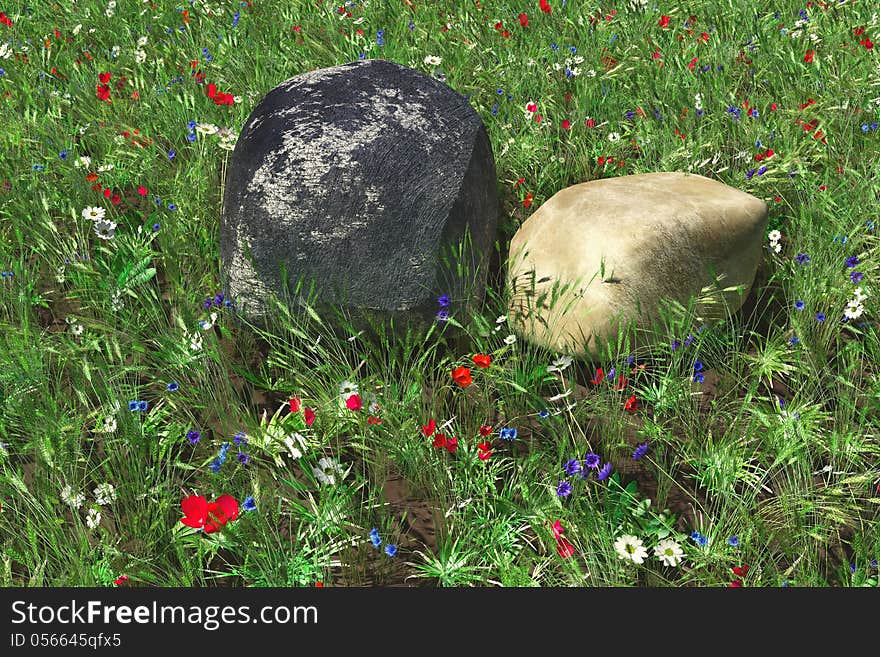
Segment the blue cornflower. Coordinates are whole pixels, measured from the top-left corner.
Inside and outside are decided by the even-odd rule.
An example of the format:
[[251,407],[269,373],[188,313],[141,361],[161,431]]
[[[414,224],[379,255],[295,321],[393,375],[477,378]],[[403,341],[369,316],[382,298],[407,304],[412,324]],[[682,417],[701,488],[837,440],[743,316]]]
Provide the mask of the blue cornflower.
[[59,152],[59,158],[63,160],[66,160],[70,152],[68,149],[65,149]]
[[759,176],[764,174],[767,170],[767,166],[762,166],[757,170],[756,175],[758,175]]
[[543,419],[548,417],[550,413],[547,409],[543,409],[539,411],[538,410],[538,415]]
[[565,464],[564,469],[566,476],[572,476],[578,473],[581,469],[581,465],[578,459],[571,459]]
[[634,460],[638,460],[642,457],[648,452],[649,446],[647,442],[646,442],[636,447],[632,457]]
[[681,343],[678,339],[674,339],[670,344],[671,350],[673,351],[677,350]]
[[187,434],[187,438],[191,445],[195,445],[199,443],[201,435],[198,430],[190,430]]
[[815,318],[818,322],[823,322],[826,320],[826,316],[823,312],[820,312],[816,313]]
[[238,432],[233,439],[234,444],[237,446],[247,445],[248,441],[244,432]]
[[702,362],[702,361],[697,360],[694,364],[693,368],[695,372],[699,372],[699,371],[703,370],[704,366]]
[[502,439],[512,441],[517,438],[517,429],[510,427],[500,429],[499,433],[499,437]]
[[570,51],[572,54],[576,54],[577,52],[577,50],[575,46],[572,46],[570,47]]
[[751,170],[747,171],[745,175],[746,179],[750,179],[754,176],[755,172],[755,169],[749,169]]
[[738,547],[739,545],[739,540],[738,536],[735,535],[728,538],[728,544],[733,547]]
[[849,257],[846,260],[846,267],[848,268],[852,268],[856,267],[859,263],[860,262],[857,256],[854,255]]
[[554,51],[558,50],[558,45],[555,43],[551,43],[551,47]]
[[154,200],[154,202],[157,206],[162,204],[162,199],[159,197],[155,197]]
[[414,32],[415,26],[414,22],[410,21],[409,25],[409,29]]
[[612,467],[611,463],[606,463],[598,473],[597,476],[597,480],[600,481],[607,479],[611,473]]
[[584,468],[590,468],[595,469],[599,467],[600,457],[596,454],[592,452],[586,454],[584,458]]
[[221,464],[226,462],[227,454],[231,446],[231,444],[227,442],[222,444],[218,453],[218,459]]
[[450,297],[445,294],[437,298],[438,305],[444,308],[450,306]]
[[694,342],[695,338],[693,335],[689,334],[685,339],[683,345],[684,343],[684,347],[688,347]]
[[177,209],[177,207],[174,203],[170,203],[167,205],[167,209],[171,211],[173,211]]
[[243,502],[242,507],[245,512],[256,511],[256,505],[253,496],[248,496]]
[[800,341],[798,337],[796,336],[792,336],[789,341],[790,345],[792,346],[796,346]]
[[210,467],[211,471],[215,474],[219,473],[222,463],[219,459],[216,459],[211,462]]
[[191,142],[195,142],[197,137],[195,132],[191,132],[187,134],[187,139]]
[[780,409],[784,409],[785,407],[785,403],[786,403],[784,398],[778,398],[778,404]]
[[365,52],[364,54],[363,52],[359,54],[359,59],[361,60],[365,60]]
[[436,317],[437,321],[447,321],[449,317],[449,312],[444,309],[437,312]]
[[504,94],[504,90],[502,88],[498,88],[496,91],[496,92],[498,95],[502,95]]
[[233,27],[237,27],[240,18],[240,14],[241,13],[237,12],[233,15],[233,20],[231,26]]
[[138,402],[136,401],[129,401],[128,404],[128,409],[131,411],[137,411],[138,409]]
[[397,545],[392,544],[387,544],[384,551],[390,557],[395,557],[398,551]]
[[498,109],[498,104],[494,102],[493,107],[491,112],[492,116],[497,115]]
[[875,569],[878,568],[878,563],[877,559],[873,559],[870,563],[870,567]]
[[370,533],[370,539],[374,547],[378,548],[381,545],[382,541],[380,537],[376,528],[373,528]]
[[876,131],[878,128],[878,123],[876,122],[872,122],[872,123],[870,126],[870,127],[872,131]]
[[690,536],[699,546],[703,547],[708,544],[708,538],[700,533],[699,531],[694,531]]
[[146,411],[148,407],[148,403],[146,401],[140,400],[142,401],[138,401],[138,410],[142,412]]
[[801,300],[797,300],[794,305],[797,310],[803,310],[805,306],[805,302]]
[[175,381],[174,381],[167,384],[167,390],[173,392],[173,391],[177,391],[179,388],[179,384]]
[[861,131],[862,129],[863,133],[867,133],[869,129],[869,128],[868,124],[863,124],[861,127]]
[[698,372],[694,374],[693,378],[693,382],[700,383],[700,384],[704,383],[705,379],[704,375],[702,372]]
[[156,222],[152,227],[152,229],[154,232],[158,232],[160,229],[161,228],[160,223]]
[[628,119],[632,119],[634,115],[634,112],[632,111],[628,111],[625,113],[625,117]]
[[239,451],[237,455],[238,460],[242,466],[246,466],[249,462],[251,458],[250,454]]
[[570,495],[572,491],[572,488],[569,482],[563,480],[558,483],[556,491],[557,496],[562,497],[566,497]]
[[169,150],[167,155],[169,159],[173,159],[175,157],[176,153],[177,152],[173,149],[172,149],[170,150]]
[[855,271],[850,274],[850,278],[853,283],[857,283],[861,281],[863,277],[864,276],[862,272]]
[[808,254],[804,253],[801,253],[796,256],[796,260],[798,264],[802,265],[807,263],[811,260]]
[[850,563],[850,569],[852,573],[855,573],[856,571],[856,564],[854,563]]

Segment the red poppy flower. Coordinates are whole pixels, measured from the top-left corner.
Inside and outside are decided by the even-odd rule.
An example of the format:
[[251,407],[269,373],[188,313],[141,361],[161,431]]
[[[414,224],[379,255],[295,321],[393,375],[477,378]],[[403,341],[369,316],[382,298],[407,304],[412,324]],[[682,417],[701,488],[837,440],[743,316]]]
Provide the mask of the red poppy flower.
[[430,419],[427,425],[423,425],[421,431],[425,437],[430,437],[434,432],[436,427],[436,423],[434,419]]
[[111,78],[112,74],[108,72],[104,72],[106,73],[99,73],[98,77],[99,77],[100,82],[103,84],[107,84]]
[[562,122],[562,128],[566,130],[570,129],[570,121],[567,119]]
[[806,63],[812,63],[814,58],[814,51],[812,50],[807,50],[803,61]]
[[539,5],[542,12],[547,13],[551,13],[552,9],[547,1],[548,0],[540,0],[540,1]]
[[527,193],[525,198],[523,202],[523,206],[526,208],[530,207],[532,203],[533,195],[532,193]]
[[300,399],[297,397],[295,397],[291,399],[290,398],[289,403],[290,413],[297,413],[300,409]]
[[452,377],[455,382],[462,387],[468,387],[472,382],[472,378],[469,367],[459,366],[452,371]]
[[556,547],[557,551],[561,558],[565,559],[571,557],[574,553],[574,547],[568,540],[563,537],[558,537],[556,543]]
[[479,429],[479,432],[480,436],[484,437],[488,437],[492,432],[492,427],[488,425],[481,425]]
[[141,185],[142,186],[139,186],[137,191],[140,196],[146,196],[148,193],[148,189],[145,187]]
[[107,100],[109,102],[110,90],[108,85],[97,85],[96,90],[96,95],[99,100],[103,101]]
[[731,583],[727,585],[727,588],[742,588],[743,584],[741,580],[737,579],[736,579],[731,582]]
[[522,27],[526,27],[529,25],[528,20],[527,14],[525,13],[521,13],[518,18],[520,23]]
[[381,424],[382,420],[379,418],[374,416],[370,416],[367,421],[369,426],[370,425],[377,425]]
[[597,371],[596,375],[592,380],[591,378],[591,383],[595,385],[599,385],[604,379],[604,373],[601,367]]
[[733,567],[732,569],[733,573],[739,577],[745,577],[749,570],[749,566],[745,564],[739,567]]
[[614,389],[619,391],[624,389],[628,383],[628,379],[624,374],[619,375],[618,383]]
[[437,433],[431,445],[436,448],[441,448],[446,447],[447,443],[446,435]]
[[318,588],[322,588],[324,587],[324,583],[320,581],[316,581],[315,583],[315,587]]
[[488,441],[478,444],[478,457],[480,460],[487,461],[491,456],[491,442]]
[[122,574],[118,578],[114,579],[114,583],[118,586],[129,579],[127,575]]
[[351,394],[346,400],[346,404],[347,408],[353,411],[359,411],[362,407],[362,403],[361,399],[358,394]]
[[554,538],[558,540],[564,532],[564,528],[561,525],[560,521],[557,520],[552,526],[551,524],[551,530],[554,534]]
[[315,420],[316,416],[315,412],[310,408],[306,408],[304,411],[304,417],[306,426],[311,426]]
[[658,24],[661,28],[666,29],[668,28],[670,20],[670,16],[665,15],[661,15],[661,17],[658,22]]
[[458,441],[457,437],[451,437],[446,440],[445,448],[451,453],[453,453],[457,450]]
[[488,368],[491,363],[491,355],[477,354],[472,359],[474,363],[478,366],[482,368]]
[[635,395],[632,395],[625,403],[624,410],[628,412],[633,413],[638,409],[638,403]]

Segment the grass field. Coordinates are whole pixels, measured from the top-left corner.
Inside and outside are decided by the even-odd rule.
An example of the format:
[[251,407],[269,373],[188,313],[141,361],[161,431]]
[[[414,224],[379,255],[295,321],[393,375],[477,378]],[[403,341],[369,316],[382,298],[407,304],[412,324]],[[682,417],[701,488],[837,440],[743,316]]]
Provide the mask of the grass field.
[[[876,306],[880,80],[877,6],[867,2],[677,2],[377,1],[340,4],[318,1],[64,2],[8,0],[0,24],[0,579],[3,586],[352,586],[877,586],[880,393]],[[669,313],[660,339],[630,351],[628,334],[601,363],[572,362],[531,346],[508,327],[502,265],[478,314],[437,321],[426,331],[372,341],[307,308],[278,313],[260,330],[233,321],[234,303],[220,286],[217,234],[225,171],[239,130],[262,95],[293,75],[362,58],[388,59],[437,77],[467,98],[484,122],[494,149],[501,209],[498,258],[522,220],[560,189],[589,179],[658,171],[693,171],[765,199],[771,211],[765,255],[749,303],[722,322],[703,326],[688,309]],[[473,383],[451,375],[468,367]]]

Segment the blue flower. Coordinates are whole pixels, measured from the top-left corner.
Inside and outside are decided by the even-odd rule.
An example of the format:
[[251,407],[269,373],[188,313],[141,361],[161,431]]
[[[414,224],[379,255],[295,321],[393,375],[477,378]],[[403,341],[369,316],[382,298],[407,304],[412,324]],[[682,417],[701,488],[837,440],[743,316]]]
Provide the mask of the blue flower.
[[243,502],[242,507],[245,512],[256,511],[256,505],[253,496],[248,496]]
[[634,460],[638,460],[642,457],[648,452],[649,446],[647,442],[646,442],[636,447],[632,457]]
[[575,46],[571,46],[570,49],[570,51],[572,54],[576,54],[577,52],[577,50]]
[[600,457],[596,454],[592,452],[586,454],[584,458],[584,468],[590,468],[595,469],[599,467]]
[[563,480],[558,483],[556,491],[557,496],[562,497],[566,497],[570,495],[572,491],[572,488],[569,482]]
[[398,551],[397,545],[392,544],[386,544],[384,552],[390,557],[395,557]]
[[820,312],[816,313],[815,318],[818,322],[823,322],[826,320],[826,316],[823,312]]
[[250,454],[239,451],[237,455],[238,460],[242,466],[246,466],[249,462],[251,458]]
[[173,211],[177,209],[177,207],[175,204],[171,203],[169,203],[167,207],[168,210]]
[[379,536],[377,528],[373,528],[370,532],[369,536],[373,546],[377,548],[381,545],[382,541]]
[[692,380],[694,382],[702,384],[705,380],[704,374],[702,372],[699,372],[695,373]]
[[857,283],[861,281],[863,277],[864,276],[862,272],[855,271],[850,274],[850,278],[853,283]]
[[543,409],[543,410],[538,411],[538,415],[543,419],[548,417],[550,413],[547,409]]
[[694,364],[693,369],[697,372],[703,370],[704,365],[703,365],[702,361],[697,360]]
[[802,265],[807,263],[810,262],[810,256],[805,253],[801,253],[796,256],[796,259],[797,263]]
[[803,310],[805,306],[804,302],[801,300],[797,300],[794,305],[797,310]]
[[798,337],[796,336],[792,336],[789,340],[789,344],[792,346],[796,346],[800,341]]
[[735,535],[728,538],[728,544],[733,547],[738,547],[739,545],[739,540],[738,536]]
[[201,433],[197,430],[190,430],[187,434],[187,438],[191,445],[195,445],[200,442]]
[[517,428],[502,428],[499,432],[499,437],[502,439],[512,441],[517,438]]
[[167,390],[173,392],[173,391],[177,391],[179,388],[179,384],[175,381],[173,381],[167,384]]
[[137,411],[138,409],[138,402],[136,401],[129,401],[128,403],[128,407],[130,411]]
[[177,152],[173,149],[172,149],[170,150],[169,150],[167,155],[169,159],[173,159],[175,157],[176,153]]
[[494,102],[493,107],[491,112],[493,116],[496,115],[497,115],[498,108],[498,104]]
[[233,441],[236,446],[247,445],[248,441],[244,432],[239,432],[234,436]]
[[570,459],[564,466],[564,471],[567,476],[572,476],[578,473],[581,469],[581,465],[578,459]]
[[700,532],[695,530],[690,536],[699,546],[704,547],[709,543],[708,538],[700,533]]
[[443,309],[439,311],[438,311],[436,315],[436,320],[439,321],[443,322],[448,320],[449,318],[449,313],[447,310]]
[[846,260],[846,267],[849,268],[853,268],[858,265],[860,261],[859,260],[857,256],[854,255],[849,257]]
[[191,132],[187,134],[187,139],[191,142],[195,142],[197,137],[195,132]]
[[606,463],[598,473],[597,476],[597,480],[600,481],[607,479],[611,473],[612,467],[611,463]]
[[627,365],[631,365],[633,364],[635,360],[635,356],[633,355],[631,355],[626,358]]
[[438,305],[443,308],[449,307],[450,303],[450,297],[445,294],[437,298]]
[[210,466],[209,466],[213,473],[218,474],[223,463],[219,459],[215,459],[215,460],[211,462]]
[[241,13],[237,12],[233,15],[233,21],[231,25],[233,27],[237,27],[240,18],[240,14]]
[[558,50],[558,45],[555,43],[551,43],[551,47],[554,51]]
[[156,232],[160,230],[160,223],[156,222],[152,227],[153,231]]
[[671,350],[673,351],[677,350],[681,343],[679,340],[675,339],[670,343]]

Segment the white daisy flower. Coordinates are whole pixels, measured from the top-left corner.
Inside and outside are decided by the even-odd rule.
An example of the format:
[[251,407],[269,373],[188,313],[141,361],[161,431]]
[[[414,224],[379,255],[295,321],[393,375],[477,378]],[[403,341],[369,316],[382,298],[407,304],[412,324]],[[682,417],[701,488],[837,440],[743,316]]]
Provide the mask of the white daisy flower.
[[137,44],[135,44],[139,47],[142,47],[147,44],[148,40],[148,36],[142,36],[137,40]]
[[343,467],[337,462],[329,458],[325,457],[320,459],[317,465],[312,468],[313,473],[320,482],[325,485],[335,485],[337,475],[341,480],[345,474]]
[[435,66],[439,66],[442,62],[442,58],[438,56],[433,55],[425,56],[424,63],[427,65]]
[[191,351],[200,351],[202,348],[202,336],[199,332],[195,332],[190,336],[190,343],[189,347]]
[[4,42],[4,43],[0,44],[0,58],[7,59],[12,55],[12,51],[8,44]]
[[209,135],[217,133],[219,128],[215,125],[210,123],[197,123],[195,129],[197,133],[204,134],[209,134]]
[[611,132],[608,136],[608,140],[613,143],[615,143],[621,139],[621,135],[617,132]]
[[673,566],[677,566],[683,561],[683,551],[680,545],[671,539],[666,539],[657,544],[654,548],[654,554],[664,565]]
[[504,338],[504,343],[508,345],[510,345],[514,344],[517,340],[516,336],[512,334],[510,334]]
[[109,240],[114,237],[117,224],[113,222],[101,220],[96,222],[95,221],[94,230],[98,237],[102,239]]
[[623,535],[615,541],[614,547],[617,552],[620,559],[630,560],[637,564],[642,564],[648,555],[647,549],[643,546],[643,542],[635,536],[629,535]]
[[351,395],[358,394],[359,390],[357,384],[346,380],[339,384],[339,393],[341,397],[346,401]]
[[[97,168],[97,172],[101,173],[102,172],[107,172],[113,170],[115,167],[115,165],[111,163],[107,163],[102,165]],[[124,137],[123,140],[124,142]]]
[[144,50],[140,49],[138,49],[135,53],[135,59],[136,63],[142,63],[144,62],[146,58],[146,54]]
[[561,372],[567,368],[572,364],[573,360],[571,356],[567,355],[563,355],[552,361],[551,365],[548,368],[548,372]]
[[774,242],[778,242],[781,238],[781,232],[778,230],[772,230],[768,235],[768,237],[769,241]]
[[292,459],[296,460],[302,457],[303,452],[306,448],[305,438],[299,433],[296,432],[283,439],[283,441],[289,452]]
[[110,415],[104,419],[103,424],[103,433],[112,433],[116,431],[117,427],[117,423],[116,419],[114,415]]
[[83,218],[95,221],[103,220],[106,214],[105,208],[94,206],[83,208],[82,213]]
[[781,244],[777,243],[776,243],[771,244],[771,245],[775,253],[780,253],[781,251]]
[[74,162],[74,166],[78,168],[88,168],[91,163],[91,157],[84,155],[78,158]]

